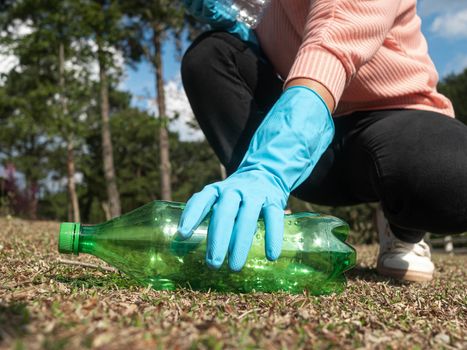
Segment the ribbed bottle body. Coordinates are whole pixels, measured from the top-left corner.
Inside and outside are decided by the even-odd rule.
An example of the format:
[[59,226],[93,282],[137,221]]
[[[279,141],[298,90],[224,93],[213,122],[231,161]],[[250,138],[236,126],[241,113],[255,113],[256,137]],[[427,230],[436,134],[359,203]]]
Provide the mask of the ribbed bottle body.
[[348,225],[337,218],[310,213],[301,213],[285,216],[284,221],[285,229],[282,253],[277,261],[271,262],[265,258],[264,237],[264,223],[260,220],[246,264],[240,272],[233,272],[228,269],[226,261],[218,271],[208,268],[205,261],[207,228],[209,217],[204,220],[190,239],[182,240],[177,236],[177,225],[184,206],[180,203],[155,201],[120,217],[103,224],[92,226],[81,226],[78,251],[95,255],[144,284],[163,290],[172,290],[178,287],[186,287],[198,290],[213,290],[229,292],[274,291],[287,291],[293,293],[300,293],[307,289],[311,294],[325,294],[342,291],[346,284],[343,272],[351,268],[355,263],[356,255],[354,249],[344,242],[348,231]]
[[224,7],[224,11],[231,14],[236,17],[236,19],[244,23],[253,28],[257,26],[271,0],[218,0],[219,4]]

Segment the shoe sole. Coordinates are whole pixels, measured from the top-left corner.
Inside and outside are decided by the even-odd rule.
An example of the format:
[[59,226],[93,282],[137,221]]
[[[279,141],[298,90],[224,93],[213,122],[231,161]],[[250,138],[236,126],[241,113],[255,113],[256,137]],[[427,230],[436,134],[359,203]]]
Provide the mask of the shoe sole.
[[404,270],[389,268],[382,266],[378,264],[377,266],[377,270],[379,274],[401,280],[416,282],[430,282],[433,278],[433,273],[424,272],[416,271]]

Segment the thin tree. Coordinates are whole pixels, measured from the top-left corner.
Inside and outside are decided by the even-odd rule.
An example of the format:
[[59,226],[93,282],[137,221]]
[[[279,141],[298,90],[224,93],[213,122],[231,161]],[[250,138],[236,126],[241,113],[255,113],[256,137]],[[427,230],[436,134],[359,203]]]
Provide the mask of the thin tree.
[[[56,23],[58,39],[58,66],[59,98],[62,110],[62,120],[71,120],[66,92],[67,91],[65,66],[66,58],[66,53],[65,46],[69,47],[71,42],[76,39],[76,28],[72,24],[70,16],[72,11],[69,11],[71,3],[68,1],[56,1],[55,3],[57,8],[51,10],[56,11],[53,15]],[[69,216],[69,220],[76,222],[80,222],[80,213],[79,202],[76,187],[75,178],[76,170],[74,154],[75,150],[75,137],[73,127],[66,127],[71,124],[66,122],[63,132],[66,142],[66,151],[67,187],[70,205]]]
[[104,211],[111,217],[115,217],[121,215],[121,210],[120,195],[117,184],[117,178],[115,168],[110,123],[109,90],[109,80],[110,70],[117,67],[113,67],[113,58],[116,52],[118,52],[124,39],[124,34],[121,29],[122,14],[118,2],[107,0],[88,0],[80,2],[80,10],[81,20],[83,24],[89,31],[89,36],[97,47],[95,55],[98,64],[99,76],[99,98],[101,121],[102,154],[104,175],[106,186],[108,201],[103,207]]
[[[128,18],[126,25],[133,28],[138,27],[140,35],[138,44],[141,47],[145,57],[152,65],[155,73],[155,89],[157,96],[157,103],[159,122],[159,155],[161,184],[161,199],[166,200],[172,200],[171,170],[169,133],[168,128],[169,118],[167,114],[165,93],[164,89],[165,83],[163,73],[164,69],[163,54],[163,46],[166,40],[172,36],[179,40],[185,21],[184,9],[180,1],[158,0],[145,1],[139,0],[121,0]],[[176,40],[177,44],[181,41]]]

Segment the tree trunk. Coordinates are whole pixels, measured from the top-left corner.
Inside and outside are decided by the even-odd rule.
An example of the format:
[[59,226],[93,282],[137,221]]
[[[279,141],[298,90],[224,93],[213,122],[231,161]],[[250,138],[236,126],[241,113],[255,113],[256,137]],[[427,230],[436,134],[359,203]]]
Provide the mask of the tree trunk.
[[106,186],[109,205],[109,212],[111,217],[115,217],[121,215],[121,210],[120,197],[117,185],[114,165],[110,126],[109,108],[108,84],[105,58],[105,54],[99,41],[97,39],[98,49],[98,54],[100,93],[101,119],[102,127],[101,125],[102,146],[104,171],[104,175],[106,182]]
[[[69,200],[71,207],[68,219],[75,222],[80,222],[80,214],[78,198],[76,190],[75,179],[74,145],[73,138],[73,134],[71,130],[65,130],[67,142],[67,185]],[[65,72],[64,68],[65,62],[64,45],[60,42],[59,49],[59,76],[60,98],[62,109],[62,113],[63,119],[69,118],[67,101],[65,95]]]
[[69,219],[75,222],[80,222],[80,213],[78,197],[76,192],[75,175],[74,149],[73,140],[69,140],[67,144],[67,184],[69,196],[71,204],[71,211],[72,217]]
[[153,63],[155,70],[157,100],[160,122],[159,126],[160,160],[161,184],[161,200],[172,200],[171,177],[170,151],[169,144],[169,135],[167,127],[168,122],[168,118],[166,114],[165,95],[164,89],[163,68],[161,46],[161,36],[162,30],[157,23],[153,23],[153,34],[154,56]]
[[108,202],[106,201],[102,201],[101,203],[101,207],[104,213],[105,217],[106,220],[110,220],[112,217],[110,212],[110,208]]
[[30,209],[28,217],[33,220],[37,220],[37,214],[38,200],[37,195],[38,189],[37,182],[34,182],[31,186],[29,190],[29,202],[30,204],[29,209]]
[[91,221],[90,218],[91,209],[94,199],[93,193],[92,192],[88,190],[85,198],[82,212],[81,216],[82,216],[83,221],[87,222]]
[[224,180],[228,177],[227,176],[226,170],[222,163],[219,163],[220,171],[221,180]]

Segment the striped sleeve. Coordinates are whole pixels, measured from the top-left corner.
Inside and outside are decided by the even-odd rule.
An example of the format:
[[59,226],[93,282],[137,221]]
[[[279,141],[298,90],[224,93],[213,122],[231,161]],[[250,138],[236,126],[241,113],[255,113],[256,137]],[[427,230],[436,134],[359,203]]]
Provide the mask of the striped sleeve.
[[356,74],[361,66],[370,60],[382,45],[395,20],[401,0],[316,0],[311,2],[301,45],[285,83],[297,78],[309,78],[321,83],[330,91],[337,105],[345,88]]

